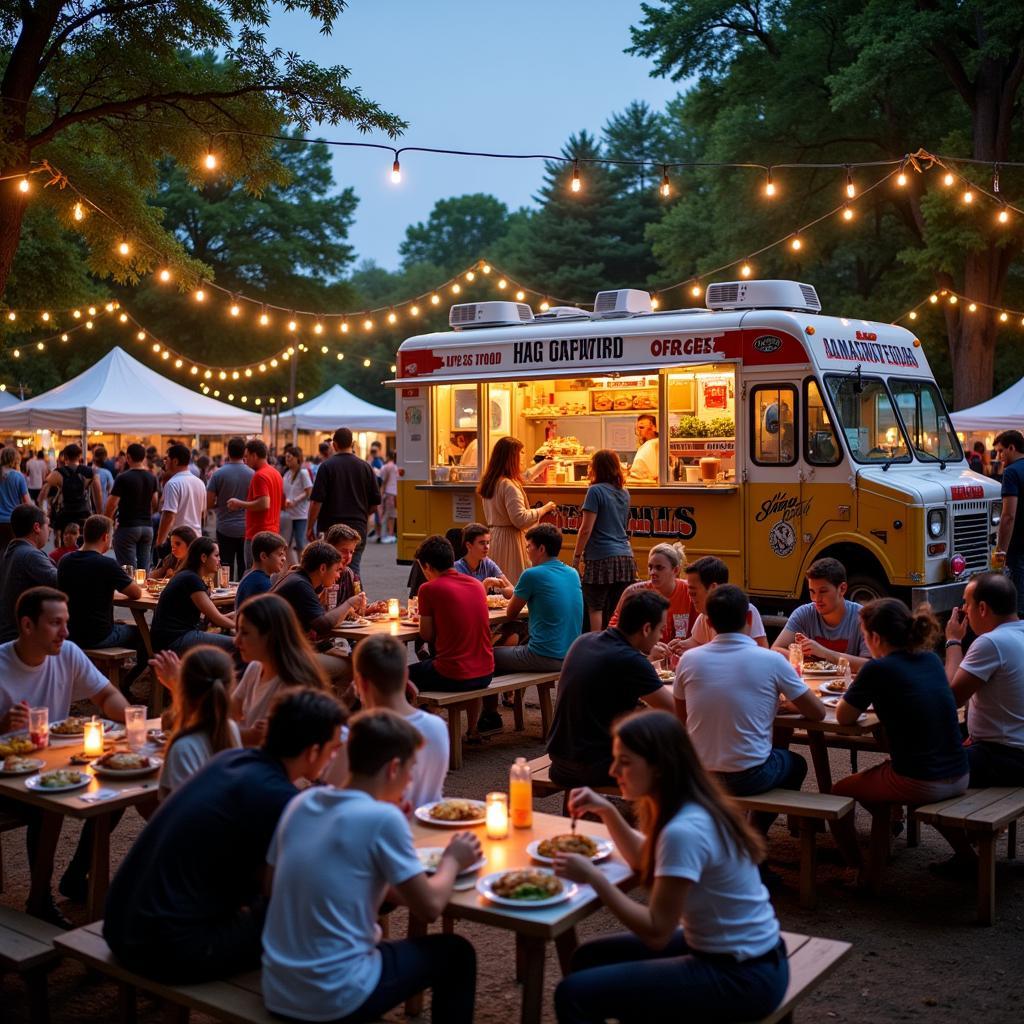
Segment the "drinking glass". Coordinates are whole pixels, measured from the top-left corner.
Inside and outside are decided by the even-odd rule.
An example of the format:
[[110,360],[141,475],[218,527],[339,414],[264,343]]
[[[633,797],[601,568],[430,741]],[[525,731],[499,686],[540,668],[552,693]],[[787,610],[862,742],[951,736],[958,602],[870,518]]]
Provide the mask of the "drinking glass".
[[790,663],[798,674],[802,674],[804,659],[804,655],[802,645],[798,643],[791,643],[789,646],[789,659]]
[[230,583],[230,578],[231,570],[230,566],[221,565],[219,569],[219,583],[221,588],[228,588]]
[[32,707],[29,712],[29,740],[38,748],[48,747],[49,734],[48,707]]
[[145,745],[147,736],[146,723],[147,708],[143,705],[130,705],[125,710],[126,737],[129,748],[134,752],[140,752]]

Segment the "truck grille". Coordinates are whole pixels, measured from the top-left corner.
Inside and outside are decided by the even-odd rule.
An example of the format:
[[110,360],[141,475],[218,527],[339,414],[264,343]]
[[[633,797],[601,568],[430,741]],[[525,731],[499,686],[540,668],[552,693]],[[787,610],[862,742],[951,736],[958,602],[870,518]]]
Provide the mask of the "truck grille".
[[966,561],[968,571],[972,573],[987,570],[988,566],[990,524],[988,511],[956,515],[953,524],[953,553],[962,555]]

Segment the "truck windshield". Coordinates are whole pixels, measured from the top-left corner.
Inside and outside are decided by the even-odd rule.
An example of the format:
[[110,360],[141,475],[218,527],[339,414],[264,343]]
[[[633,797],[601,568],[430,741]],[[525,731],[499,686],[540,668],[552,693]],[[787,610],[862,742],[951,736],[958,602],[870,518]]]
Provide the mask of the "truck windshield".
[[826,384],[842,430],[854,459],[860,463],[910,462],[911,458],[905,436],[884,383],[880,378],[862,376],[858,373],[826,376]]
[[906,431],[911,440],[915,455],[923,461],[959,461],[964,455],[939,391],[933,382],[908,379],[890,379],[889,384]]

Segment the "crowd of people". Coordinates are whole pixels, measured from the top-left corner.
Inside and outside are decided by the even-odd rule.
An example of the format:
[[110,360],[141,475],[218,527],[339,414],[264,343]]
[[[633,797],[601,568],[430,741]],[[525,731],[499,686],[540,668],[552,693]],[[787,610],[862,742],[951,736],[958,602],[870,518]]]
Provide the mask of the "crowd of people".
[[[471,832],[454,835],[433,874],[426,873],[415,851],[407,815],[443,795],[450,743],[443,721],[415,706],[416,691],[477,691],[510,671],[559,673],[549,746],[551,780],[569,789],[569,813],[598,816],[650,894],[643,904],[622,892],[585,857],[558,855],[555,872],[592,888],[627,931],[579,947],[554,997],[559,1022],[666,1017],[680,1006],[724,1020],[757,1019],[778,1005],[789,977],[764,859],[772,814],[745,820],[728,798],[805,785],[808,763],[773,739],[780,712],[820,721],[827,709],[795,667],[804,659],[833,663],[851,679],[834,712],[846,724],[872,706],[890,738],[890,756],[834,784],[874,814],[963,793],[968,786],[1024,785],[1024,632],[1013,568],[1024,534],[1013,502],[1004,501],[1008,573],[978,573],[943,631],[929,610],[886,597],[863,605],[848,600],[846,566],[822,557],[807,568],[807,601],[795,609],[771,647],[758,611],[717,556],[688,559],[680,544],[656,544],[648,553],[646,578],[639,581],[628,531],[629,492],[615,453],[595,452],[574,550],[562,552],[568,538],[525,500],[520,441],[498,441],[479,483],[487,520],[419,543],[411,588],[421,616],[416,656],[390,636],[369,636],[350,651],[331,642],[338,622],[366,605],[359,564],[381,496],[374,468],[351,451],[351,432],[337,431],[334,455],[308,476],[298,452],[278,474],[259,439],[230,445],[227,460],[205,485],[191,472],[188,448],[171,446],[156,538],[171,546],[156,571],[168,580],[154,611],[152,671],[174,697],[157,806],[113,878],[103,930],[112,951],[131,969],[172,983],[197,983],[261,965],[265,1005],[280,1016],[313,1021],[370,1021],[423,988],[432,988],[435,1020],[472,1021],[476,971],[474,948],[463,938],[445,934],[382,942],[376,921],[386,897],[428,922],[443,912],[458,874],[479,859],[480,842]],[[62,718],[74,700],[90,699],[108,719],[122,720],[127,701],[85,658],[81,647],[139,642],[109,615],[115,592],[131,597],[137,585],[110,555],[126,504],[129,531],[152,496],[138,479],[147,455],[129,449],[130,468],[113,478],[106,509],[81,522],[81,546],[55,561],[46,555],[49,518],[34,502],[13,508],[0,582],[0,732],[24,727],[33,705]],[[65,924],[50,891],[56,835],[40,812],[28,813],[32,913]],[[497,698],[484,698],[469,709],[467,742],[481,743],[502,724]],[[232,611],[218,608],[209,591],[222,561],[244,569]],[[952,857],[934,866],[943,875],[977,870],[967,833],[948,832]],[[81,899],[90,838],[86,829],[59,891]],[[858,836],[850,815],[835,827],[835,839],[852,870],[862,863]],[[635,825],[599,791],[613,786],[635,806]],[[1001,439],[1007,485],[1024,438]],[[488,594],[507,599],[503,622],[491,622]],[[214,537],[201,532],[207,507],[217,516]],[[386,503],[378,531],[392,530]],[[969,705],[966,737],[957,717]]]

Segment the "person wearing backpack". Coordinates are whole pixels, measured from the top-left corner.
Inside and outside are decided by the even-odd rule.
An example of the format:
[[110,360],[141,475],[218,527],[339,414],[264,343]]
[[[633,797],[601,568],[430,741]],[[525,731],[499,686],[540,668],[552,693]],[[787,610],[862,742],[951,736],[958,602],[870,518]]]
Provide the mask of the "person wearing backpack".
[[61,453],[61,463],[49,474],[40,493],[39,502],[41,507],[49,498],[51,506],[50,518],[59,543],[65,526],[74,521],[81,528],[90,514],[89,493],[95,507],[102,508],[102,494],[99,481],[92,468],[81,464],[82,450],[77,444],[68,444]]

